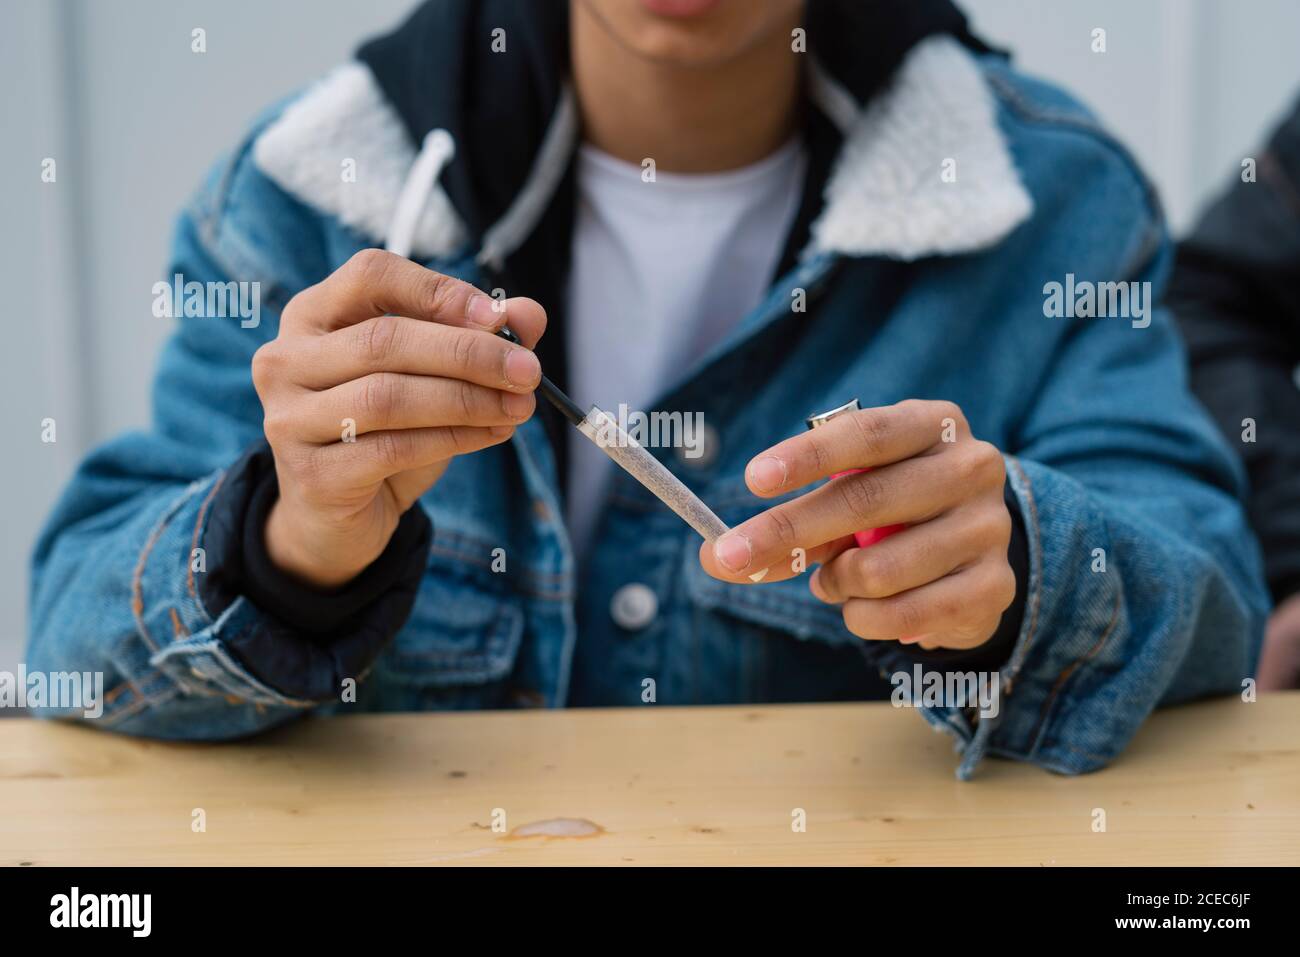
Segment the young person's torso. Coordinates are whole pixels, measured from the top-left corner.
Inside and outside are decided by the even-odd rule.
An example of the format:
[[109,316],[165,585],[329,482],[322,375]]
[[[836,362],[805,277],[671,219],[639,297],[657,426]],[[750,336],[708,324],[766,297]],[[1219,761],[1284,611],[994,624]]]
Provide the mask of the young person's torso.
[[[620,405],[633,412],[651,412],[649,404],[691,358],[713,347],[733,325],[757,305],[769,285],[798,204],[806,166],[803,148],[797,139],[754,165],[724,173],[687,175],[666,173],[624,162],[585,144],[576,157],[577,204],[564,329],[569,391],[583,405],[596,404],[618,416]],[[591,443],[575,442],[569,448],[565,514],[580,564],[593,533],[613,464]]]
[[[805,416],[857,398],[866,407],[909,398],[943,398],[959,404],[975,433],[1013,455],[1024,446],[1023,424],[1037,413],[1044,383],[1093,403],[1155,408],[1173,420],[1188,413],[1153,384],[1099,397],[1088,365],[1057,361],[1078,327],[1044,317],[1043,283],[1066,276],[1113,275],[1119,250],[1134,260],[1157,238],[1131,162],[1066,95],[1020,76],[995,57],[977,60],[938,40],[915,54],[883,102],[859,116],[829,178],[808,185],[827,200],[800,255],[786,260],[751,309],[727,323],[718,342],[677,359],[656,383],[641,386],[650,410],[703,417],[705,455],[654,447],[653,453],[732,527],[771,506],[745,487],[744,466],[759,451],[803,429]],[[816,600],[803,577],[751,588],[714,580],[698,564],[699,536],[628,476],[611,472],[582,566],[578,566],[565,517],[557,452],[539,415],[519,429],[511,442],[456,459],[421,504],[433,521],[434,541],[411,615],[360,686],[359,708],[405,710],[549,704],[640,704],[651,679],[657,701],[667,703],[858,699],[888,694],[886,649],[868,646],[845,630],[839,609]],[[276,279],[264,291],[266,305],[322,278],[382,234],[410,163],[374,161],[371,177],[340,187],[336,156],[375,151],[368,142],[335,142],[354,128],[335,122],[340,101],[371,118],[383,106],[370,80],[352,71],[271,123],[195,203],[191,256],[213,256]],[[444,197],[433,196],[425,213],[412,259],[491,290],[495,279]],[[250,426],[213,434],[208,453],[219,463],[257,438],[258,398],[250,388],[230,398],[231,419]],[[1161,345],[1169,331],[1155,325],[1134,344]],[[613,358],[601,375],[620,376],[636,359]],[[578,401],[604,399],[565,381]],[[394,121],[395,149],[412,150]],[[1060,599],[1081,617],[1097,611]],[[275,324],[264,321],[256,334],[273,338]],[[939,177],[949,157],[955,176]]]

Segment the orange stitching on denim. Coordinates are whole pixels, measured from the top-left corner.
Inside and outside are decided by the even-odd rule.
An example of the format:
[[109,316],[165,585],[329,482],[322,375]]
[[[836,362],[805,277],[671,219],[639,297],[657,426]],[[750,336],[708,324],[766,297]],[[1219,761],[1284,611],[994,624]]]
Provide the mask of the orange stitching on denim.
[[175,689],[169,689],[150,697],[140,696],[134,701],[120,710],[104,716],[102,720],[102,726],[107,727],[143,711],[146,707],[163,701],[175,696],[177,692]]
[[170,616],[174,633],[174,640],[178,641],[189,636],[190,634],[179,617],[177,610],[174,607],[169,609]]
[[[1025,490],[1026,499],[1033,539],[1039,544],[1038,553],[1041,559],[1043,552],[1035,498],[1032,485],[1018,459],[1012,457],[1011,462]],[[1030,617],[1024,650],[1025,657],[1035,638],[1040,599],[1039,590],[1032,588],[1028,597],[1030,604]],[[1004,690],[1009,693],[1014,682],[1018,676],[1018,672],[1004,683]],[[1032,581],[1032,566],[1030,578]]]
[[1066,682],[1078,668],[1092,659],[1106,643],[1117,625],[1120,613],[1120,593],[1116,591],[1114,610],[1110,622],[1098,641],[1081,657],[1072,662],[1059,676],[1045,702],[1030,740],[1036,741],[1058,694]]
[[143,619],[144,607],[142,588],[142,579],[147,560],[168,522],[165,515],[163,520],[158,523],[143,547],[132,575],[132,589],[131,606],[134,620],[143,639],[153,653],[159,651],[159,647],[154,642]]
[[[127,705],[128,709],[143,701],[147,702],[153,700],[142,691],[135,681],[128,677],[124,681],[108,691],[104,696],[104,706],[110,706],[114,700],[128,690],[135,699],[135,704]],[[146,675],[146,680],[158,674],[158,672],[154,671]],[[105,716],[115,720],[119,713]]]
[[187,575],[187,589],[192,597],[197,601],[198,600],[194,578],[193,554],[198,545],[199,538],[208,507],[223,483],[226,476],[224,472],[216,481],[198,510],[197,516],[191,543],[191,549]]

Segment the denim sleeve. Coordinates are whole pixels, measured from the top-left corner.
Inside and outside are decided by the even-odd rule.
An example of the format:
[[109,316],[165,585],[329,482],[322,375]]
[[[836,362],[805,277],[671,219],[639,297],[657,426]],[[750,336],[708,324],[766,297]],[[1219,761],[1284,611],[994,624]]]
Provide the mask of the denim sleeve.
[[[1144,329],[1120,318],[1074,320],[1061,340],[1049,374],[1005,459],[1028,539],[1029,571],[1023,620],[1013,652],[1001,672],[1001,707],[989,720],[959,708],[927,708],[930,722],[955,734],[963,754],[958,774],[968,778],[985,753],[1025,760],[1064,774],[1100,769],[1121,752],[1154,707],[1206,696],[1239,693],[1256,664],[1268,602],[1257,545],[1247,526],[1242,503],[1245,485],[1241,467],[1188,390],[1184,354],[1167,313],[1157,308]],[[1162,229],[1147,222],[1152,241],[1142,266],[1119,274],[1159,292],[1171,252]]]
[[177,330],[165,346],[154,381],[152,427],[111,441],[84,460],[39,538],[33,560],[29,670],[103,672],[105,693],[99,727],[163,738],[218,739],[242,736],[275,726],[340,695],[332,680],[310,680],[304,657],[335,658],[357,679],[404,617],[391,608],[367,647],[321,648],[293,639],[293,630],[262,611],[244,594],[231,593],[232,563],[239,556],[237,504],[250,449],[262,442],[262,411],[251,382],[250,359],[259,346],[276,335],[280,307],[293,292],[325,276],[329,266],[310,213],[255,171],[247,146],[218,167],[179,219],[166,280],[171,284],[257,283],[259,308],[248,316],[184,315],[176,318]]

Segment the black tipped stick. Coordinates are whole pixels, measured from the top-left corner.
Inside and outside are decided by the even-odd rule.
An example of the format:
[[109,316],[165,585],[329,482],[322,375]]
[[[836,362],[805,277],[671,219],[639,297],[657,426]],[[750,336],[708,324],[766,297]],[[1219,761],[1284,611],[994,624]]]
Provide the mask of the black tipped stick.
[[[537,391],[541,393],[563,416],[575,426],[583,422],[587,414],[568,396],[543,374]],[[502,327],[496,335],[516,344],[521,344],[517,336],[507,327]]]
[[575,426],[579,425],[585,420],[586,415],[578,405],[543,374],[537,390],[567,419]]
[[[590,414],[585,413],[562,391],[543,375],[537,390],[589,440],[599,448],[616,464],[693,528],[708,542],[714,542],[727,531],[727,526],[685,485],[648,451],[629,436],[615,420],[596,406],[592,406]],[[517,345],[519,340],[512,331],[504,327],[496,334]],[[754,583],[766,576],[767,568],[749,576]],[[617,439],[610,441],[603,436],[607,428],[615,433]]]

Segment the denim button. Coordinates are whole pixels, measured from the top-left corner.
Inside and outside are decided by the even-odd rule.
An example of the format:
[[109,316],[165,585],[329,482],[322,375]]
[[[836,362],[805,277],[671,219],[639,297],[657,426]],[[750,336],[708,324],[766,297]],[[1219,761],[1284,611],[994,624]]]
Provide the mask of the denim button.
[[658,602],[655,593],[646,585],[639,583],[630,583],[621,587],[614,593],[610,607],[611,617],[617,625],[624,629],[632,631],[639,630],[650,624],[657,616]]
[[707,423],[702,423],[689,449],[685,443],[677,445],[674,451],[679,462],[692,469],[701,469],[709,467],[717,460],[720,449],[720,438],[717,429]]

